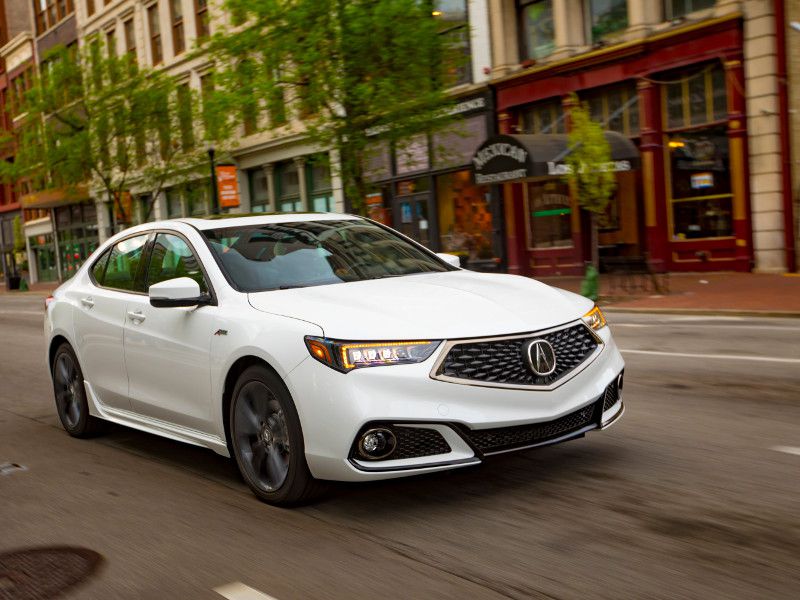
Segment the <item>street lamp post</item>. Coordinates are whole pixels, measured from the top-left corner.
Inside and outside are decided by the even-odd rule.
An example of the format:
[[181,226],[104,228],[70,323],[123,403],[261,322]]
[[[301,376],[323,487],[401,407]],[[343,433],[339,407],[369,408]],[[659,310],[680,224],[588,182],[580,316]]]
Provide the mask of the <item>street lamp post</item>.
[[215,147],[211,144],[210,144],[207,151],[209,156],[210,168],[211,192],[211,214],[219,214],[219,202],[217,184],[215,162]]

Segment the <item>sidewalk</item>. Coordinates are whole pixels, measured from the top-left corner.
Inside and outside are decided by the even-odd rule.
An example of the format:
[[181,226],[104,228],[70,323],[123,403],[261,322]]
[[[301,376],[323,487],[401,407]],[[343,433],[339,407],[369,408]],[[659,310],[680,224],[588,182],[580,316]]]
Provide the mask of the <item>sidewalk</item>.
[[0,296],[5,294],[22,295],[26,295],[30,294],[40,296],[47,296],[60,285],[56,282],[46,282],[29,285],[29,291],[25,292],[20,292],[16,290],[10,292],[6,290],[3,280],[0,277]]
[[[800,274],[758,274],[729,272],[725,273],[670,273],[669,278],[669,295],[649,295],[621,298],[611,296],[606,277],[600,276],[600,304],[611,311],[672,312],[678,313],[750,315],[800,317]],[[545,283],[579,293],[581,277],[553,277],[540,279]]]
[[[612,294],[606,277],[600,276],[601,305],[604,309],[621,311],[666,312],[706,314],[740,314],[770,316],[800,317],[800,274],[788,274],[784,275],[768,274],[730,273],[673,273],[669,275],[669,294],[664,296],[649,295],[621,298]],[[547,277],[540,280],[550,285],[576,292],[580,291],[582,277]],[[44,296],[52,292],[59,285],[55,283],[39,283],[31,286],[30,292],[7,292],[0,283],[0,296],[7,294],[23,295],[28,294]]]

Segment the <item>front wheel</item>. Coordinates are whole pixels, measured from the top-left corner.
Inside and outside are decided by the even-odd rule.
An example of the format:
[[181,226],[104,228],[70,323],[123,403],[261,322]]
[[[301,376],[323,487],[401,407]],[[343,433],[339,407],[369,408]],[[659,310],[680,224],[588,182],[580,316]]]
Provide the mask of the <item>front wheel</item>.
[[262,366],[254,366],[245,370],[239,378],[233,392],[229,417],[231,441],[234,456],[244,480],[258,498],[270,504],[284,506],[301,504],[312,500],[320,492],[321,484],[311,476],[305,458],[302,431],[296,409],[289,393],[282,381],[275,373]]

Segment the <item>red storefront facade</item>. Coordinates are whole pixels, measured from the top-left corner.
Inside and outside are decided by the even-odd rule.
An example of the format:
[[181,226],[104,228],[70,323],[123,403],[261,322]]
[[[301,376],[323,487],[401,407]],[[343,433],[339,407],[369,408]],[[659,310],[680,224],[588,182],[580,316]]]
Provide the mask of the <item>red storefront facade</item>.
[[[609,227],[600,234],[601,246],[608,256],[645,255],[657,271],[750,270],[753,262],[751,219],[748,192],[748,172],[741,15],[733,15],[715,20],[683,26],[641,40],[602,48],[494,81],[499,133],[538,133],[537,126],[546,122],[548,132],[568,128],[571,93],[587,101],[619,131],[624,131],[639,148],[641,169],[618,175],[618,196],[613,200]],[[508,272],[527,275],[581,274],[590,256],[588,222],[562,182],[555,177],[548,182],[533,180],[502,184],[505,214]]]

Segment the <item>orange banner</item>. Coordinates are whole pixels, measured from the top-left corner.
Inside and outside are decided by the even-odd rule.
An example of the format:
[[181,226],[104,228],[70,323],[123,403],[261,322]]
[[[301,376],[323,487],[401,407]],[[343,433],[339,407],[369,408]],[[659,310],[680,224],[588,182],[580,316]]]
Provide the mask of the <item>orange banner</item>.
[[227,165],[221,165],[216,167],[216,174],[219,203],[221,208],[234,208],[240,206],[240,198],[238,185],[237,170],[235,166]]
[[129,224],[133,222],[133,201],[131,193],[127,191],[123,191],[115,196],[114,210],[116,223],[120,223]]

